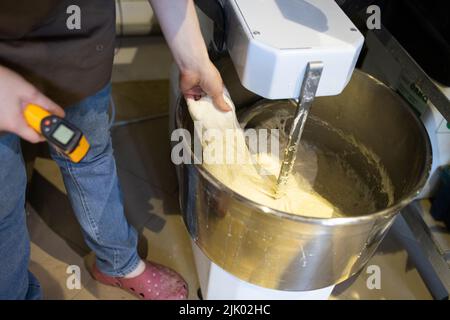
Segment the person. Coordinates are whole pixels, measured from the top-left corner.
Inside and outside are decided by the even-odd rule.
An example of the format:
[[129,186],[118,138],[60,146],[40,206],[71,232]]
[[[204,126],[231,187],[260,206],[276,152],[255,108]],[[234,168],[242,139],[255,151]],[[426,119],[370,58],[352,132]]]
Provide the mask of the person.
[[[114,53],[115,33],[115,0],[44,0],[38,1],[16,0],[1,0],[0,5],[0,198],[0,299],[40,299],[42,295],[38,280],[28,270],[30,247],[25,214],[25,198],[26,176],[20,145],[20,138],[35,143],[43,141],[42,137],[26,124],[23,114],[24,106],[29,103],[37,104],[57,115],[65,117],[83,131],[91,145],[89,152],[80,163],[72,163],[51,148],[51,155],[60,168],[72,207],[80,225],[86,243],[95,252],[96,260],[92,270],[93,277],[104,284],[118,286],[131,292],[141,299],[185,299],[188,295],[187,283],[175,271],[151,261],[145,261],[137,255],[137,231],[126,221],[111,143],[108,114],[111,90],[110,81]],[[230,110],[223,98],[223,84],[220,74],[209,59],[192,0],[150,0],[174,59],[180,70],[180,88],[185,97],[211,96],[216,107],[224,111]]]

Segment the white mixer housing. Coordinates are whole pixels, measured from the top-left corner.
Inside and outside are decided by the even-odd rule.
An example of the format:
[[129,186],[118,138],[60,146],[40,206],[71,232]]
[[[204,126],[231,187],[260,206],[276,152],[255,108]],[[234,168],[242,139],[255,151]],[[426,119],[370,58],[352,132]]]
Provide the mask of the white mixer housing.
[[308,62],[322,61],[324,67],[316,96],[339,95],[347,84],[351,76],[364,41],[363,37],[351,21],[333,0],[226,0],[224,5],[227,24],[227,48],[234,64],[243,86],[253,92],[268,99],[277,99],[298,98]]

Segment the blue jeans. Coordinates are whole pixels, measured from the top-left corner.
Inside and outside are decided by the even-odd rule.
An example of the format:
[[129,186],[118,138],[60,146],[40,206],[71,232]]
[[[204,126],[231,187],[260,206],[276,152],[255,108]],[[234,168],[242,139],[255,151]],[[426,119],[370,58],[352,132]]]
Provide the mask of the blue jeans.
[[[123,276],[136,268],[140,259],[137,253],[137,233],[128,223],[124,215],[123,204],[111,142],[108,111],[110,100],[111,86],[109,85],[98,93],[66,109],[66,118],[82,130],[90,143],[91,148],[86,156],[81,162],[76,164],[59,155],[51,148],[51,155],[61,169],[65,185],[72,207],[80,225],[86,242],[95,253],[97,266],[103,273],[113,276]],[[39,299],[41,295],[39,282],[28,270],[30,247],[24,207],[25,201],[26,174],[18,136],[11,134],[2,134],[0,140],[0,299]]]

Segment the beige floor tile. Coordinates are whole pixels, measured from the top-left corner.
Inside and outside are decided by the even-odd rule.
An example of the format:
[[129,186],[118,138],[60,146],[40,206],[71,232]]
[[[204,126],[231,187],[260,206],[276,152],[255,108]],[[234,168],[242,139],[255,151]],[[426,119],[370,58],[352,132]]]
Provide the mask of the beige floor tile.
[[123,290],[116,288],[103,285],[93,280],[85,289],[81,290],[76,296],[71,299],[76,300],[138,300],[137,298]]
[[119,168],[125,170],[146,181],[154,187],[168,194],[173,194],[177,189],[177,182],[175,170],[170,157],[170,146],[168,126],[168,118],[161,118],[161,119],[145,121],[138,123],[114,128],[112,132],[112,136],[115,153],[116,161]]
[[129,293],[124,290],[110,286],[104,285],[93,279],[89,274],[89,278],[86,285],[76,295],[71,298],[77,300],[138,300],[136,297]]
[[114,100],[115,108],[115,120],[116,122],[132,120],[150,116],[159,116],[168,113],[169,87],[169,81],[165,79],[162,80],[136,81],[113,83],[112,88],[112,96]]
[[159,232],[167,222],[165,216],[179,213],[177,193],[168,194],[161,191],[139,177],[119,168],[119,175],[123,192],[125,212],[128,220],[136,229],[141,230],[144,226],[155,232]]
[[71,249],[64,240],[52,231],[32,208],[28,207],[27,212],[29,213],[27,219],[31,242],[31,254],[30,269],[40,281],[42,286],[45,299],[70,299],[80,292],[78,289],[69,289],[66,284],[69,275],[67,271],[68,266],[74,265],[80,267],[81,281],[81,289],[86,284],[90,277],[85,277],[88,273],[84,263],[84,259]]
[[55,161],[51,159],[43,158],[40,157],[36,158],[34,168],[39,173],[45,178],[62,193],[66,194],[66,192],[64,184],[60,170]]
[[[431,295],[417,270],[411,263],[409,259],[408,254],[400,242],[401,235],[389,232],[374,255],[369,261],[364,269],[357,275],[336,286],[333,292],[333,299],[346,299],[355,300],[359,299],[378,300],[382,300],[399,299],[404,300],[427,299],[432,299]],[[373,265],[380,267],[381,281],[381,289],[368,289],[367,284],[367,280],[370,275],[367,271],[367,267]]]

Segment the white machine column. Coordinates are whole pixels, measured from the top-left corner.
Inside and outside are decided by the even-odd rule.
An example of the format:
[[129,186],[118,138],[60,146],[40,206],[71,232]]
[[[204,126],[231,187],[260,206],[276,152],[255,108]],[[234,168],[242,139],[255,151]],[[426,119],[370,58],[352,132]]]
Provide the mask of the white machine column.
[[207,258],[196,244],[192,241],[192,246],[203,299],[208,300],[299,300],[325,300],[329,298],[334,287],[334,285],[320,289],[308,291],[287,291],[277,290],[260,287],[239,279],[221,268],[212,262]]

